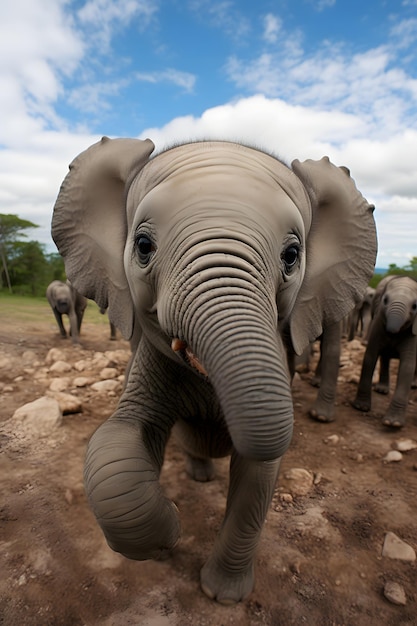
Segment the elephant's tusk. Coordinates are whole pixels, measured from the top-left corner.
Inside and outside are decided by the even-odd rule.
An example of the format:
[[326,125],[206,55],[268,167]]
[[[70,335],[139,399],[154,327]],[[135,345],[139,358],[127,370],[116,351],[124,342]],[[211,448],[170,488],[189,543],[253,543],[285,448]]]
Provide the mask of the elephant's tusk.
[[205,376],[208,376],[207,372],[199,360],[187,345],[186,343],[178,338],[174,338],[171,343],[171,347],[174,352],[184,352],[186,357],[189,364],[197,370],[197,371]]

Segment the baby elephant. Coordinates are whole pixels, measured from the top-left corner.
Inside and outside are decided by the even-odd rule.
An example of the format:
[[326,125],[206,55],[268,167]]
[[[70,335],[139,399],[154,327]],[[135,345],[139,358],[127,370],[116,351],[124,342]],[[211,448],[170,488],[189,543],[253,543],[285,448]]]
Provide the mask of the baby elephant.
[[87,299],[76,291],[69,281],[65,283],[59,280],[55,280],[49,284],[46,292],[46,296],[55,316],[62,337],[66,339],[67,335],[62,319],[63,314],[68,315],[70,323],[70,333],[73,343],[78,343],[80,330],[83,317],[87,304]]
[[390,359],[399,358],[399,367],[396,388],[388,410],[382,421],[384,425],[398,428],[404,425],[407,405],[416,365],[417,333],[417,282],[406,276],[388,276],[381,281],[376,290],[373,306],[373,318],[369,329],[368,342],[362,366],[361,375],[356,397],[352,404],[355,409],[368,412],[371,408],[371,398],[372,378],[378,357],[380,357],[380,375],[379,382],[375,387],[375,391],[386,394],[389,392],[389,367]]

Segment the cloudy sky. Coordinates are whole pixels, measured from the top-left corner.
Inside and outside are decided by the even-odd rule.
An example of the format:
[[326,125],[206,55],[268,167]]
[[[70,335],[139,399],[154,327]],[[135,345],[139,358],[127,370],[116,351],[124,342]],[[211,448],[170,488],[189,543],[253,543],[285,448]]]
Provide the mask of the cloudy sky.
[[174,141],[209,137],[248,141],[273,151],[286,160],[328,157],[338,165],[348,165],[360,191],[375,205],[379,244],[377,266],[404,265],[417,253],[417,0],[196,0],[1,0],[0,5],[0,213],[14,213],[41,226],[28,235],[47,245],[48,252],[56,249],[49,235],[52,206],[72,158],[103,136],[150,137],[159,149]]

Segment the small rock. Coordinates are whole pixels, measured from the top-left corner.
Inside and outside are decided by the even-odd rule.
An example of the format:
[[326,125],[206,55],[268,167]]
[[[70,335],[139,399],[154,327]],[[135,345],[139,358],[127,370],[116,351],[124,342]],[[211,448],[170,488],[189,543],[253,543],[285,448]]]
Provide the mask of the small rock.
[[65,361],[59,360],[57,361],[56,361],[51,365],[50,370],[52,372],[60,373],[64,373],[70,371],[72,368],[70,364]]
[[74,366],[75,369],[80,372],[83,371],[92,367],[91,361],[84,360],[80,360],[75,363]]
[[12,419],[21,422],[33,434],[41,437],[49,434],[57,427],[61,425],[62,421],[62,414],[58,402],[53,398],[45,396],[32,402],[28,403],[17,409],[13,415]]
[[116,380],[104,380],[96,382],[92,386],[91,384],[91,388],[98,392],[106,393],[113,392],[118,388],[120,387],[120,383]]
[[392,603],[398,605],[406,605],[406,595],[404,589],[401,585],[396,582],[392,581],[387,581],[384,586],[383,592],[386,599]]
[[50,349],[46,357],[45,362],[48,366],[55,362],[61,360],[61,361],[65,361],[65,354],[63,351],[56,348],[51,348],[53,349]]
[[48,395],[56,399],[63,415],[78,413],[82,412],[82,404],[79,398],[73,395],[68,393],[56,392],[49,392]]
[[417,449],[417,442],[411,439],[400,439],[396,441],[395,441],[393,445],[395,446],[395,449],[401,452],[405,452],[410,451],[414,449]]
[[116,368],[104,367],[100,372],[100,378],[103,380],[109,379],[113,379],[117,378],[118,374],[118,370]]
[[81,376],[79,377],[74,378],[73,382],[73,386],[78,387],[85,387],[93,383],[94,379],[86,377]]
[[20,375],[21,376],[17,376],[14,380],[14,382],[19,383],[17,382],[22,382],[24,379],[24,377]]
[[340,438],[339,437],[337,434],[332,434],[334,435],[330,435],[323,440],[324,443],[328,444],[335,445],[339,442]]
[[72,504],[74,499],[73,493],[68,487],[65,492],[65,500],[66,500],[68,504]]
[[392,450],[387,453],[383,459],[384,462],[388,463],[401,461],[403,457],[402,453],[397,450]]
[[303,468],[292,468],[284,473],[283,480],[290,493],[294,496],[302,496],[306,495],[311,489],[313,487],[314,477],[312,473]]
[[293,501],[293,496],[289,493],[284,493],[280,494],[280,500],[287,503],[292,503]]
[[416,554],[414,549],[408,544],[401,539],[393,532],[388,532],[385,537],[381,556],[410,562],[416,561]]
[[56,378],[51,381],[49,388],[52,391],[60,392],[65,391],[68,387],[70,383],[69,379],[67,378]]

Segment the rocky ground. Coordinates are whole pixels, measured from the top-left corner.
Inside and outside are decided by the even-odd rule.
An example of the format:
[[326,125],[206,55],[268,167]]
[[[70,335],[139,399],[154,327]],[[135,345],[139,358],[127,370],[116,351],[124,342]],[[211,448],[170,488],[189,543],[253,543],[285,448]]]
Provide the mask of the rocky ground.
[[107,326],[83,325],[81,347],[59,338],[51,313],[42,324],[18,323],[11,318],[0,327],[0,488],[0,624],[7,626],[229,626],[298,626],[303,624],[323,626],[417,625],[417,578],[415,554],[417,547],[417,390],[411,392],[407,423],[403,431],[389,431],[380,422],[389,398],[374,393],[372,412],[363,416],[348,405],[354,395],[364,349],[358,341],[343,344],[337,402],[337,420],[330,424],[315,423],[306,415],[318,391],[309,384],[310,372],[297,375],[294,382],[295,426],[293,442],[285,457],[272,506],[268,514],[257,559],[255,589],[247,600],[233,607],[222,607],[205,597],[199,587],[199,570],[208,554],[223,516],[227,486],[227,460],[216,461],[217,477],[212,483],[195,484],[186,477],[183,458],[174,441],[169,443],[162,478],[165,491],[178,505],[182,523],[182,541],[171,558],[159,563],[129,561],[109,549],[87,505],[81,480],[85,445],[94,429],[113,412],[122,385],[124,368],[129,355],[128,344],[120,339],[111,343]]

